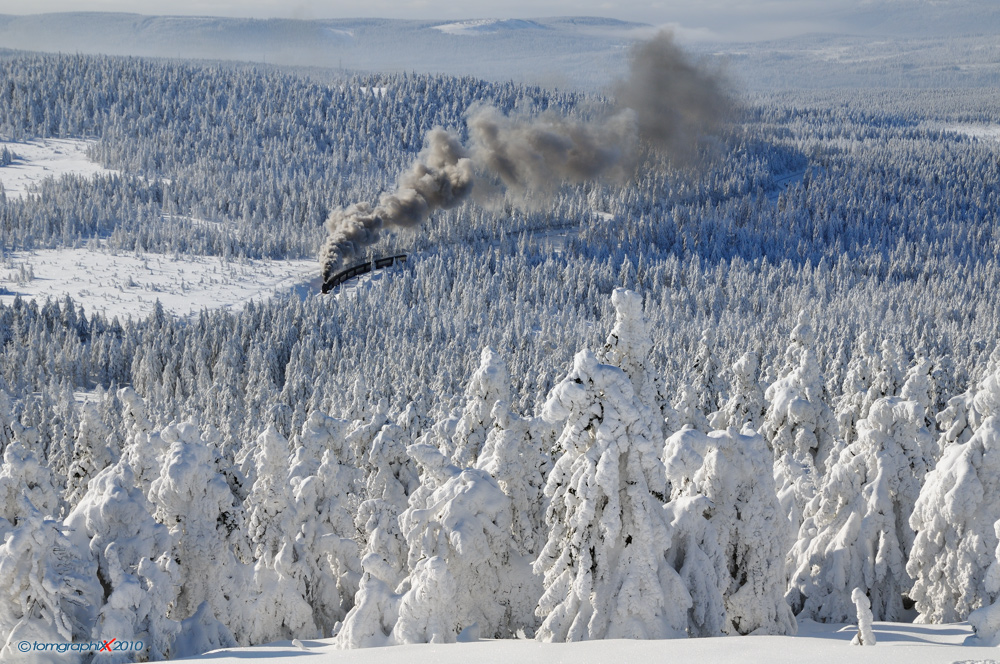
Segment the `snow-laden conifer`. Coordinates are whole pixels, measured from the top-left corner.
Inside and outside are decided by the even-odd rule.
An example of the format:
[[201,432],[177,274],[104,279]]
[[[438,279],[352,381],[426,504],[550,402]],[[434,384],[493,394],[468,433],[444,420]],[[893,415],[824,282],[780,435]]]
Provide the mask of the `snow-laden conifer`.
[[915,603],[919,622],[953,622],[966,619],[970,612],[997,601],[1000,586],[987,580],[987,572],[993,563],[993,553],[997,546],[997,534],[992,527],[1000,518],[1000,503],[995,498],[1000,492],[1000,417],[994,415],[986,419],[967,442],[955,442],[947,447],[934,469],[928,474],[909,521],[916,537],[906,569],[914,581],[910,596]]
[[505,362],[490,347],[484,347],[481,353],[479,366],[470,379],[465,390],[466,402],[452,441],[453,454],[452,459],[453,463],[462,468],[475,466],[492,424],[491,411],[498,401],[511,402],[510,379]]
[[617,287],[612,293],[612,301],[615,311],[615,323],[598,358],[601,362],[619,367],[625,372],[632,384],[638,405],[647,428],[654,439],[661,439],[663,432],[663,417],[660,411],[660,404],[663,400],[661,383],[651,360],[652,338],[643,310],[642,295],[630,290]]
[[248,532],[255,559],[270,567],[282,544],[288,539],[290,526],[287,522],[292,516],[290,512],[292,499],[289,483],[289,456],[288,441],[270,424],[256,439],[253,457],[256,478],[245,502]]
[[[519,628],[531,627],[533,603],[537,600],[536,581],[530,571],[530,563],[519,555],[511,537],[512,512],[510,499],[504,494],[496,480],[483,470],[459,468],[449,463],[439,451],[427,444],[415,444],[408,450],[426,474],[434,473],[437,486],[422,502],[412,501],[410,507],[400,515],[399,522],[409,548],[410,576],[404,583],[408,588],[400,606],[400,621],[396,627],[400,642],[412,642],[425,626],[414,631],[406,621],[413,618],[419,625],[450,622],[452,629],[460,630],[475,624],[483,634],[495,638],[511,637]],[[446,607],[435,594],[437,586],[447,590],[455,583]]]
[[774,476],[783,512],[791,522],[794,530],[801,524],[803,507],[811,500],[822,480],[830,455],[834,448],[832,413],[826,403],[825,386],[813,347],[815,336],[807,315],[801,312],[798,323],[791,333],[791,343],[785,356],[798,362],[797,366],[785,367],[790,370],[769,386],[765,394],[769,406],[760,431],[771,445],[775,457]]
[[204,601],[209,604],[211,613],[223,620],[234,621],[227,625],[239,641],[243,624],[237,624],[249,597],[251,569],[241,560],[250,553],[242,531],[244,515],[238,500],[233,494],[225,478],[218,470],[219,458],[216,450],[203,441],[198,427],[190,422],[168,426],[160,432],[160,437],[169,444],[157,479],[152,482],[149,494],[157,520],[169,528],[172,542],[172,557],[176,560],[181,576],[181,587],[171,616],[182,621],[195,614]]
[[903,600],[912,583],[905,569],[915,535],[907,522],[915,504],[925,475],[933,465],[935,457],[933,438],[924,426],[923,409],[917,402],[890,397],[875,402],[870,408],[868,417],[857,424],[858,437],[835,460],[816,496],[807,506],[798,539],[788,557],[792,572],[789,597],[800,614],[819,621],[847,622],[856,614],[851,592],[857,587],[869,597],[876,620],[905,620]]
[[699,404],[697,391],[689,384],[685,383],[679,387],[677,398],[669,412],[665,424],[665,429],[668,434],[672,434],[685,428],[693,428],[704,432],[711,431],[711,426],[706,415]]
[[[968,617],[968,622],[972,626],[977,644],[988,646],[1000,646],[1000,598],[989,605],[983,606],[971,612]],[[985,578],[985,586],[988,591],[995,594],[1000,594],[1000,519],[992,526],[998,542],[996,551]]]
[[459,585],[443,558],[436,556],[420,559],[412,572],[408,589],[398,600],[398,618],[391,633],[392,641],[399,644],[422,643],[455,643],[458,632],[458,625],[462,623],[461,609],[457,608]]
[[381,579],[392,574],[384,569],[384,560],[378,553],[369,553],[362,561],[363,573],[353,607],[344,620],[335,642],[339,648],[347,649],[384,646],[393,644],[393,630],[399,617],[399,607],[401,596],[395,594],[392,587]]
[[918,357],[905,375],[899,394],[902,399],[916,401],[924,410],[925,424],[929,430],[935,430],[934,420],[936,413],[933,409],[936,405],[935,401],[933,379],[932,375],[933,369],[933,363],[925,357]]
[[767,408],[767,404],[758,379],[759,369],[759,357],[754,351],[747,351],[732,365],[733,383],[729,392],[730,396],[712,418],[711,425],[715,430],[723,430],[733,426],[740,431],[746,426],[755,431],[759,430]]
[[710,330],[706,330],[701,336],[690,373],[695,391],[698,395],[698,404],[701,412],[708,416],[716,412],[726,400],[726,390],[725,383],[721,376],[723,367],[715,354],[715,334]]
[[89,480],[102,470],[117,461],[113,450],[109,449],[108,440],[112,432],[103,422],[97,409],[93,404],[87,403],[83,407],[74,442],[72,458],[68,473],[66,489],[66,501],[70,508],[76,505],[86,491]]
[[339,441],[343,441],[346,437],[349,424],[347,421],[331,417],[315,409],[309,414],[300,431],[293,436],[290,442],[292,457],[290,462],[289,477],[307,477],[315,474],[321,464],[324,452],[333,447],[342,445]]
[[[0,656],[5,660],[23,657],[16,648],[20,641],[59,642],[89,641],[102,592],[97,579],[97,566],[89,552],[76,547],[66,535],[64,526],[54,520],[46,519],[23,493],[17,499],[18,520],[0,545],[0,616],[0,633],[7,640],[0,650]],[[26,661],[63,661],[63,655],[45,659],[52,652],[37,655],[33,651]]]
[[536,635],[539,640],[564,641],[605,638],[664,638],[684,634],[691,599],[676,571],[666,563],[664,555],[671,544],[662,508],[666,490],[663,468],[637,405],[633,386],[621,368],[600,364],[590,350],[577,353],[571,373],[553,389],[542,414],[547,420],[565,423],[557,445],[559,455],[546,483],[548,539],[534,565],[535,572],[543,576],[545,591],[535,612],[543,622]]
[[[141,640],[145,647],[140,657],[155,661],[168,658],[181,625],[167,615],[178,593],[177,583],[166,569],[174,564],[170,557],[171,541],[168,529],[152,518],[153,507],[139,489],[131,468],[124,460],[102,470],[90,483],[88,490],[64,522],[73,531],[72,538],[79,546],[88,550],[97,564],[97,574],[104,591],[92,638],[107,640],[115,638],[125,641]],[[107,654],[111,662],[131,661],[132,653],[115,653]]]
[[335,624],[343,618],[352,605],[361,574],[358,544],[356,540],[355,513],[359,504],[360,473],[356,467],[345,460],[353,458],[347,439],[331,439],[316,474],[303,478],[293,478],[294,515],[290,516],[291,532],[295,533],[293,542],[285,541],[280,556],[287,561],[287,573],[301,582],[306,591],[306,598],[313,610],[315,624],[323,634],[329,634]]
[[34,435],[33,430],[22,430],[19,435],[5,450],[3,456],[3,463],[0,467],[0,538],[7,529],[12,527],[21,515],[20,510],[24,505],[20,498],[26,498],[34,508],[45,518],[58,517],[63,505],[56,486],[55,478],[49,468],[25,444],[22,439],[30,442]]
[[489,473],[498,483],[511,502],[512,516],[512,534],[514,545],[520,554],[532,556],[537,553],[545,539],[544,523],[545,505],[544,487],[550,464],[550,460],[543,439],[531,419],[525,419],[513,413],[506,402],[498,401],[491,412],[495,424],[487,436],[477,467]]
[[408,507],[408,497],[419,487],[419,479],[416,467],[412,459],[406,452],[407,433],[403,428],[391,423],[384,426],[373,442],[365,466],[368,472],[365,484],[367,498],[359,505],[355,520],[358,531],[362,533],[364,545],[361,555],[363,561],[373,554],[382,561],[379,570],[379,579],[394,588],[402,581],[408,571],[406,543],[399,525],[398,516]]
[[[671,486],[671,503],[680,498],[702,496],[709,501],[706,510],[714,541],[706,542],[709,557],[719,557],[723,562],[717,591],[723,603],[724,620],[719,631],[742,634],[795,634],[796,623],[784,596],[785,573],[783,560],[790,542],[789,526],[779,504],[771,471],[773,464],[772,455],[763,438],[755,433],[739,434],[735,428],[706,434],[689,428],[667,439],[663,454],[667,478]],[[691,612],[705,612],[696,593],[692,590],[695,601]],[[697,523],[691,516],[687,523]]]

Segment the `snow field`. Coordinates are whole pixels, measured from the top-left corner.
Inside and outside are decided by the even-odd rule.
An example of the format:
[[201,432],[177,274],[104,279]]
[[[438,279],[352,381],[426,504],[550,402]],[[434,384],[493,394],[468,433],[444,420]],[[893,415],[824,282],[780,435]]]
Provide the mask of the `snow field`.
[[17,156],[11,164],[0,167],[0,180],[9,199],[23,199],[33,186],[48,177],[58,178],[69,173],[86,176],[117,174],[91,161],[86,154],[88,147],[95,141],[84,139],[41,139],[25,142],[0,142],[0,149],[6,148]]
[[222,308],[241,309],[247,301],[271,297],[274,293],[319,289],[318,264],[312,260],[242,260],[238,262],[226,262],[217,257],[192,256],[174,257],[161,254],[114,254],[86,248],[72,249],[44,250],[8,253],[0,267],[0,284],[5,290],[0,296],[0,301],[9,306],[17,296],[44,302],[47,298],[62,299],[68,294],[88,312],[101,312],[109,318],[114,316],[139,318],[149,315],[158,300],[166,312],[181,316],[193,314],[205,308]]

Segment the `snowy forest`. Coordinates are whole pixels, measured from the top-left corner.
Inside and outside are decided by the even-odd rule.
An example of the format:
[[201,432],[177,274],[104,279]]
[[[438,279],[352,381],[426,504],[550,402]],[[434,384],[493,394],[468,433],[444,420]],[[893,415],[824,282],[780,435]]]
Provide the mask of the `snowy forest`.
[[[0,655],[15,657],[18,641],[138,641],[143,648],[99,658],[116,662],[173,659],[227,646],[332,636],[344,648],[496,638],[566,641],[795,633],[798,619],[852,623],[861,592],[876,621],[971,622],[984,642],[1000,643],[1000,142],[971,130],[1000,124],[997,91],[897,89],[742,94],[727,125],[691,159],[677,162],[641,144],[626,179],[565,184],[537,198],[491,192],[432,215],[420,229],[382,234],[364,257],[408,254],[408,260],[362,288],[253,302],[240,310],[110,320],[67,299],[0,305]],[[435,126],[467,139],[469,110],[485,103],[512,117],[553,113],[580,119],[599,118],[610,97],[440,75],[303,73],[278,67],[0,52],[0,137],[9,142],[39,137],[94,137],[90,157],[120,175],[50,178],[23,200],[0,195],[0,263],[16,270],[15,251],[84,246],[94,252],[210,256],[221,262],[317,257],[331,211],[391,190]]]

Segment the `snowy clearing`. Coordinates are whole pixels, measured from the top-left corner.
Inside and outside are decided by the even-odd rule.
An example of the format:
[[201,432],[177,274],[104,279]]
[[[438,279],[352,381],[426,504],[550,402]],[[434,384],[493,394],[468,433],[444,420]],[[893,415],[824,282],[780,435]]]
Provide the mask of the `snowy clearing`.
[[678,639],[667,641],[611,640],[559,644],[520,640],[487,641],[440,645],[426,644],[337,651],[330,640],[304,641],[301,648],[287,641],[254,648],[237,648],[214,651],[185,661],[208,662],[212,664],[241,664],[265,659],[272,664],[305,664],[312,662],[379,664],[464,664],[468,662],[519,662],[523,664],[584,664],[590,662],[617,662],[662,661],[668,655],[672,661],[742,664],[746,662],[836,664],[847,661],[879,663],[936,664],[952,662],[978,662],[994,664],[1000,660],[997,649],[961,645],[972,633],[968,623],[945,625],[920,625],[897,623],[874,623],[877,643],[874,647],[851,646],[850,642],[857,630],[854,625],[831,625],[802,620],[796,637],[763,636]]
[[5,148],[17,155],[13,163],[0,167],[0,180],[8,198],[23,199],[30,188],[50,176],[57,178],[69,173],[87,176],[117,173],[91,161],[86,154],[86,150],[95,141],[83,139],[42,139],[25,142],[0,142],[0,149]]
[[1000,140],[1000,125],[962,124],[947,125],[942,128],[946,131],[957,133],[981,140],[989,140],[996,141]]
[[109,318],[114,316],[139,318],[148,315],[159,299],[165,311],[181,316],[197,313],[205,308],[230,308],[239,311],[248,301],[266,299],[280,292],[301,292],[319,288],[318,264],[311,260],[242,260],[238,262],[223,262],[219,257],[189,256],[178,258],[161,254],[115,254],[81,248],[10,253],[0,268],[0,287],[5,289],[0,301],[9,305],[17,295],[42,302],[47,298],[62,299],[67,293],[88,312],[102,312]]

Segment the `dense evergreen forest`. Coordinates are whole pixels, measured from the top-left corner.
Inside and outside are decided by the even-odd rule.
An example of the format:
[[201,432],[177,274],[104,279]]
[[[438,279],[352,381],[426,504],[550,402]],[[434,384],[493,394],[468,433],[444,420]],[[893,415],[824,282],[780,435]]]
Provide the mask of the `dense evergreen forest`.
[[[1000,598],[996,558],[1000,509],[988,499],[1000,475],[1000,391],[1000,140],[972,138],[965,128],[1000,124],[995,90],[842,92],[758,95],[742,101],[734,122],[693,163],[677,164],[644,147],[627,182],[565,186],[542,200],[483,193],[462,207],[439,212],[418,230],[383,236],[370,254],[408,253],[411,259],[371,286],[333,295],[284,298],[178,320],[158,310],[144,320],[106,320],[69,300],[0,306],[0,631],[10,644],[22,639],[140,638],[146,659],[184,656],[221,645],[336,634],[345,647],[452,639],[472,624],[485,636],[555,639],[789,633],[799,617],[850,620],[855,586],[868,593],[876,619],[962,620]],[[595,118],[608,98],[446,76],[365,75],[320,82],[276,69],[108,57],[5,53],[0,60],[0,138],[93,137],[92,158],[122,176],[48,180],[23,201],[0,196],[0,248],[3,252],[88,245],[95,251],[283,259],[317,255],[332,208],[379,197],[421,148],[425,132],[439,125],[463,134],[468,109],[486,102],[509,114],[558,113]],[[629,583],[631,602],[614,604]]]

